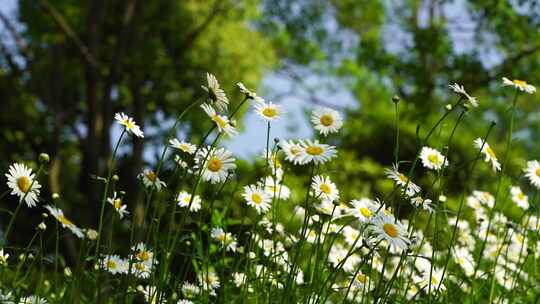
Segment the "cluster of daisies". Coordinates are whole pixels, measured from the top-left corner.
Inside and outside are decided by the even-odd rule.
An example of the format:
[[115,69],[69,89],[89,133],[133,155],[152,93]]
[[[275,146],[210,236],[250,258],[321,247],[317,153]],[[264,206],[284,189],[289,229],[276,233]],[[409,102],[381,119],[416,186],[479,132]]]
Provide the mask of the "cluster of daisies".
[[[268,146],[260,157],[265,163],[263,173],[250,183],[240,184],[241,195],[235,195],[255,216],[247,216],[252,228],[243,235],[233,233],[226,221],[215,220],[212,205],[207,209],[204,195],[197,191],[198,183],[226,184],[236,171],[236,159],[232,153],[218,144],[222,134],[231,137],[239,134],[234,116],[246,101],[268,128],[286,113],[280,105],[266,100],[240,83],[236,84],[244,98],[237,108],[230,110],[229,99],[214,75],[208,73],[203,88],[207,97],[198,109],[208,116],[217,135],[213,143],[196,145],[184,139],[171,138],[165,148],[173,150],[174,166],[194,177],[195,185],[172,193],[173,216],[177,206],[186,215],[210,210],[210,225],[203,224],[209,237],[203,241],[194,233],[183,238],[186,244],[212,247],[204,257],[198,256],[192,260],[194,274],[191,282],[187,280],[168,288],[154,286],[158,262],[149,246],[141,242],[132,247],[126,259],[116,254],[98,254],[95,269],[114,276],[131,275],[148,285],[136,287],[147,303],[175,302],[181,304],[217,300],[224,285],[239,297],[255,296],[259,286],[285,292],[312,283],[311,293],[302,296],[305,303],[329,303],[348,300],[359,304],[375,293],[385,299],[400,297],[413,301],[423,296],[439,294],[452,285],[466,292],[472,288],[474,279],[492,280],[509,292],[530,276],[523,266],[528,260],[539,258],[540,242],[530,236],[538,233],[540,218],[531,212],[529,198],[519,185],[509,186],[505,198],[524,212],[519,221],[512,221],[495,208],[502,195],[475,190],[465,199],[466,217],[450,212],[444,209],[447,198],[443,195],[429,198],[429,193],[413,181],[414,164],[408,173],[403,171],[398,161],[385,171],[385,175],[394,182],[395,188],[413,207],[413,214],[426,210],[430,220],[435,212],[437,219],[443,217],[452,231],[450,247],[433,246],[432,241],[437,235],[427,235],[408,219],[399,219],[390,205],[379,199],[366,198],[345,199],[329,174],[324,173],[324,166],[338,156],[336,147],[326,142],[327,137],[339,132],[343,125],[341,113],[326,107],[318,107],[312,111],[310,119],[319,139],[288,139],[276,141],[273,147]],[[14,163],[6,175],[11,194],[19,198],[19,206],[36,207],[40,201],[39,170],[35,172],[25,164]],[[97,240],[102,231],[80,228],[70,220],[56,204],[57,195],[53,195],[52,203],[43,206],[47,211],[42,218],[52,216],[60,226],[80,239]],[[419,151],[413,164],[421,163],[425,170],[434,172],[438,179],[451,166],[447,155],[426,144]],[[292,206],[293,190],[286,185],[286,175],[299,166],[308,166],[312,172],[305,190],[305,200]],[[122,221],[130,216],[128,203],[124,202],[125,192],[118,190],[105,193],[103,203]],[[470,144],[495,174],[500,174],[502,167],[493,148],[482,138],[478,138]],[[159,165],[157,170],[147,168],[138,175],[141,185],[149,190],[159,192],[177,188],[159,178]],[[117,113],[114,118],[123,129],[119,142],[125,133],[143,139],[145,134],[133,119],[123,113]],[[531,160],[523,171],[532,186],[540,190],[540,161]],[[460,96],[459,104],[465,107],[477,107],[479,101],[458,84],[451,84],[450,89]],[[503,85],[531,94],[535,92],[535,87],[523,81],[503,78]],[[10,267],[10,254],[0,248],[0,267]],[[48,303],[44,298],[31,296],[18,299],[19,303]],[[293,211],[285,221],[278,217],[280,207]],[[0,292],[1,302],[13,301],[14,295]],[[42,231],[48,229],[45,220],[37,227]],[[230,269],[222,269],[233,263],[238,266]],[[167,259],[175,251],[164,254]]]

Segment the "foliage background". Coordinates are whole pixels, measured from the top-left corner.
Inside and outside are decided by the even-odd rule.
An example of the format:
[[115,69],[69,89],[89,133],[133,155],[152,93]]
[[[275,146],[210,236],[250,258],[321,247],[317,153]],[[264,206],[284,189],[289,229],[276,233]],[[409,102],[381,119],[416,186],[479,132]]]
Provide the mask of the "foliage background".
[[[540,41],[539,37],[540,9],[537,1],[341,0],[203,0],[124,1],[15,0],[12,10],[1,9],[0,66],[0,167],[4,173],[13,161],[36,162],[39,153],[46,152],[52,157],[42,196],[46,202],[52,193],[61,193],[60,207],[82,227],[97,227],[100,185],[93,177],[104,175],[112,143],[119,134],[112,121],[114,112],[121,111],[131,114],[147,134],[144,140],[134,139],[122,149],[118,165],[119,184],[128,194],[128,205],[135,221],[142,219],[142,194],[136,176],[144,167],[153,167],[175,116],[204,93],[200,88],[207,70],[217,76],[234,103],[240,98],[234,84],[240,80],[266,97],[293,109],[281,123],[286,126],[273,133],[276,137],[306,136],[304,112],[314,105],[328,105],[346,113],[346,123],[340,136],[332,139],[339,147],[341,161],[333,163],[331,172],[345,200],[361,196],[386,197],[393,187],[384,178],[383,168],[391,166],[394,143],[394,108],[390,97],[400,95],[401,142],[399,159],[412,159],[416,153],[417,131],[421,137],[442,113],[444,105],[454,101],[446,85],[458,81],[481,103],[468,114],[452,144],[449,159],[460,167],[473,157],[472,140],[484,135],[492,121],[497,123],[489,139],[496,152],[505,139],[506,121],[502,118],[509,109],[512,96],[500,89],[500,77],[524,79],[533,84],[540,84]],[[522,95],[518,109],[516,139],[509,169],[512,176],[519,176],[525,161],[538,155],[540,130],[537,95]],[[194,111],[182,125],[177,135],[196,142],[211,124],[201,111]],[[248,127],[239,121],[249,135],[228,143],[235,152],[255,146],[264,147],[264,127]],[[24,242],[39,221],[41,209],[26,210],[22,214],[27,220],[18,222],[12,242]],[[446,190],[451,202],[468,184],[463,171],[451,170]],[[480,166],[472,179],[485,190],[495,190],[495,179],[487,166]],[[249,157],[240,163],[239,177],[255,177],[260,165]],[[60,247],[68,261],[77,255],[73,240],[66,234]],[[443,148],[445,133],[434,138],[432,145]],[[290,176],[286,182],[292,186],[304,183],[299,177]],[[14,209],[17,202],[11,197],[8,205],[1,208]],[[0,227],[5,229],[7,216],[2,216]],[[0,192],[7,191],[6,183],[0,183]],[[253,121],[251,113],[246,113],[246,121]],[[300,198],[294,192],[291,204]],[[234,212],[241,212],[239,203]]]

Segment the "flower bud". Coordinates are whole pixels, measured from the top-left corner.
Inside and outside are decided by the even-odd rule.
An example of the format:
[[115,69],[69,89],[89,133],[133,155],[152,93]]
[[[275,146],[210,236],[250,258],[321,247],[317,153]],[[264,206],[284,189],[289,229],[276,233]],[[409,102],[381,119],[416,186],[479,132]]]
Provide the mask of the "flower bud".
[[50,159],[49,155],[45,153],[41,153],[39,156],[39,162],[44,164],[49,163]]
[[400,101],[400,97],[398,95],[394,95],[392,98],[392,102],[396,103],[396,104]]

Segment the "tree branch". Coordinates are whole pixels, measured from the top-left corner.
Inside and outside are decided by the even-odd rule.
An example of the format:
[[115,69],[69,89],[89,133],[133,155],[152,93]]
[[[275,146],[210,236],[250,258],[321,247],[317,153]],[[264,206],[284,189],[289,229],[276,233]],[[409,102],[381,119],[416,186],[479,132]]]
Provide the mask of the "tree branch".
[[51,16],[62,31],[68,38],[72,40],[75,45],[76,45],[84,60],[88,63],[94,68],[98,68],[99,64],[95,57],[91,53],[89,49],[79,37],[59,12],[50,4],[48,0],[40,0],[41,5],[43,6],[47,13]]

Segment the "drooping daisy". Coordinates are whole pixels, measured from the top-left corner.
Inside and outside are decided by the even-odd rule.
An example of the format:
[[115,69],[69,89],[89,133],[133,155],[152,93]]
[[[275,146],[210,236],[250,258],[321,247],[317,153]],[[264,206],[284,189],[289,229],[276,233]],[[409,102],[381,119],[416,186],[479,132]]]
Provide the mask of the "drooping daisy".
[[196,147],[195,145],[188,142],[183,141],[179,141],[179,140],[175,138],[170,140],[169,141],[170,146],[179,150],[186,153],[191,154],[195,153],[196,149]]
[[403,225],[392,216],[380,213],[372,219],[372,224],[373,224],[370,228],[375,235],[376,239],[381,240],[387,241],[390,245],[396,249],[406,250],[411,241],[407,237],[407,232]]
[[225,248],[226,251],[230,251],[235,252],[237,247],[237,242],[235,237],[229,232],[226,233],[222,228],[213,228],[211,232],[211,235],[213,239],[220,243],[223,248]]
[[316,164],[322,164],[328,161],[336,156],[337,152],[334,146],[319,143],[318,140],[313,141],[306,139],[300,143],[302,149],[300,157],[300,164],[306,164],[312,162]]
[[527,164],[527,168],[523,170],[525,171],[525,176],[529,179],[530,183],[538,189],[540,189],[540,163],[536,160],[532,160],[534,161],[528,161]]
[[303,147],[299,144],[291,140],[287,141],[288,140],[284,140],[279,142],[279,144],[280,148],[284,151],[286,160],[296,165],[297,164],[301,164],[302,162],[302,155]]
[[229,136],[231,137],[238,134],[238,132],[235,127],[231,124],[231,122],[227,116],[218,114],[213,107],[207,104],[202,104],[201,107],[205,112],[214,122],[218,128],[218,132],[223,132]]
[[283,113],[283,111],[280,105],[275,104],[271,102],[260,102],[255,104],[255,111],[262,119],[266,121],[271,122],[280,118]]
[[215,272],[211,270],[210,271],[203,273],[198,274],[198,279],[203,290],[214,290],[219,288],[220,286],[220,282],[219,278]]
[[37,180],[35,180],[35,175],[30,168],[23,164],[19,163],[16,163],[11,165],[9,169],[9,173],[5,174],[7,178],[7,183],[8,187],[12,190],[10,194],[18,196],[20,203],[24,198],[24,200],[28,207],[34,207],[38,201],[41,186]]
[[254,185],[244,186],[244,193],[242,194],[248,205],[256,209],[257,213],[261,214],[267,212],[270,208],[271,204],[271,198],[268,194],[263,188]]
[[199,295],[200,291],[200,290],[199,286],[189,282],[184,282],[182,285],[181,290],[183,295],[188,298],[194,298]]
[[202,170],[202,179],[213,184],[225,181],[227,177],[236,167],[235,160],[232,156],[231,152],[223,148],[212,148],[208,146],[200,150],[195,157],[196,169],[198,170]]
[[491,162],[492,169],[495,171],[500,171],[501,169],[501,164],[500,164],[494,151],[489,145],[489,144],[480,138],[477,138],[474,142],[475,146],[481,150],[485,157],[484,161],[487,162]]
[[355,200],[351,201],[352,208],[350,208],[349,213],[356,217],[359,221],[363,222],[367,222],[371,220],[375,215],[378,208],[375,203],[371,199],[363,198],[359,200]]
[[130,133],[140,138],[144,138],[144,133],[131,117],[128,116],[121,112],[115,114],[115,119],[117,122],[125,127],[126,132]]
[[78,237],[82,239],[84,238],[84,234],[82,230],[78,227],[75,224],[65,217],[62,210],[51,205],[46,205],[45,207],[54,218],[61,224],[63,228],[67,228],[68,229],[74,234]]
[[0,266],[7,266],[8,264],[8,259],[10,255],[8,253],[4,253],[4,249],[0,249]]
[[465,248],[461,247],[458,248],[454,250],[454,255],[453,255],[456,262],[462,268],[465,273],[466,276],[470,277],[474,273],[475,265],[474,260],[469,250]]
[[125,261],[122,259],[117,255],[106,255],[100,260],[100,264],[103,269],[111,273],[112,274],[121,274],[125,273],[126,269],[122,266],[125,265]]
[[246,87],[242,82],[237,82],[237,86],[240,90],[240,92],[244,94],[247,98],[252,100],[256,102],[264,102],[264,100],[262,97],[258,96],[256,92],[251,91],[248,89]]
[[419,207],[425,210],[432,211],[433,211],[432,202],[432,200],[430,199],[424,199],[420,196],[415,196],[417,197],[411,198],[411,202],[415,207]]
[[[178,206],[185,208],[189,206],[189,211],[193,212],[197,212],[201,207],[201,199],[197,194],[192,200],[192,195],[185,191],[183,191],[178,194],[177,198],[177,202]],[[190,204],[191,201],[191,206]]]
[[448,166],[448,161],[440,152],[435,149],[425,146],[421,150],[420,154],[420,158],[424,167],[425,167],[432,170],[439,170],[444,167]]
[[142,181],[145,187],[150,188],[155,187],[156,191],[160,192],[162,187],[166,187],[166,184],[162,181],[159,178],[153,170],[149,169],[145,169],[143,172],[138,175],[138,176]]
[[460,95],[465,99],[466,99],[468,103],[469,103],[474,107],[478,107],[478,103],[476,97],[473,97],[471,96],[465,91],[464,86],[463,86],[456,83],[449,85],[449,88],[453,90],[456,93]]
[[274,198],[283,200],[287,200],[290,196],[290,190],[286,185],[285,186],[281,180],[275,179],[271,176],[268,176],[258,184],[261,186],[263,186],[265,191],[267,192],[271,199],[275,199]]
[[528,196],[524,194],[520,187],[518,186],[512,186],[510,190],[511,195],[512,197],[511,199],[521,208],[525,210],[529,208]]
[[502,78],[503,82],[503,86],[512,86],[518,89],[523,92],[525,92],[531,94],[535,93],[536,89],[533,85],[528,84],[526,81],[514,79],[515,80],[511,80],[505,77]]
[[439,290],[442,291],[446,290],[446,286],[442,283],[443,270],[434,268],[432,271],[428,271],[424,272],[422,277],[420,281],[418,282],[421,288],[427,293],[435,293]]
[[117,197],[117,193],[115,191],[112,198],[107,198],[107,202],[111,204],[115,209],[118,213],[121,219],[127,214],[129,214],[129,211],[127,211],[127,207],[126,205],[122,203],[122,199],[119,197]]
[[385,169],[385,173],[387,177],[391,179],[399,186],[403,188],[404,188],[404,193],[408,196],[410,197],[415,195],[421,191],[421,188],[418,186],[413,182],[404,174],[400,172],[397,164],[393,164],[393,165],[392,169]]
[[343,122],[342,118],[339,112],[329,108],[323,107],[319,107],[313,111],[311,117],[311,121],[314,125],[314,128],[319,131],[320,134],[326,136],[331,133],[337,133],[342,126]]
[[329,201],[331,202],[336,201],[339,197],[339,192],[336,186],[330,179],[328,176],[318,176],[313,177],[312,184],[311,186],[314,191],[315,196],[325,201]]
[[207,86],[201,86],[208,94],[208,98],[213,105],[220,111],[222,112],[226,111],[229,103],[229,101],[223,89],[221,89],[217,79],[213,74],[207,73]]

